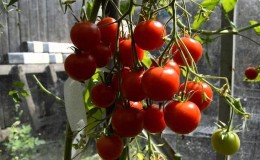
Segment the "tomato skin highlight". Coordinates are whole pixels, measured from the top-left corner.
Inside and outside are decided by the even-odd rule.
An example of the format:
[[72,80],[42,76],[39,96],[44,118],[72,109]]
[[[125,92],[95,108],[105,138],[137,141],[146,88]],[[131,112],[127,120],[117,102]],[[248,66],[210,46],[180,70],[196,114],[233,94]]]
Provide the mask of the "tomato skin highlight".
[[72,26],[70,33],[70,37],[72,42],[77,48],[81,50],[88,51],[100,43],[101,37],[101,33],[99,29],[96,24],[89,22],[79,22]]
[[112,119],[111,121],[112,127],[116,133],[122,137],[134,137],[138,135],[142,131],[143,127],[143,112],[138,109],[131,107],[127,108],[121,109],[120,108],[116,109],[116,110],[112,115]]
[[223,155],[231,155],[235,153],[239,150],[240,146],[240,140],[238,136],[235,132],[231,131],[227,132],[226,129],[216,129],[212,135],[211,140],[211,142],[212,146],[214,150],[215,150],[219,153]]
[[196,104],[192,102],[189,101],[183,102],[170,101],[166,106],[164,110],[164,116],[166,124],[173,132],[180,134],[186,134],[190,133],[196,129],[200,122],[201,116],[200,111]]
[[108,86],[103,83],[98,83],[100,84],[97,84],[91,89],[90,94],[90,98],[93,103],[96,107],[102,108],[106,108],[111,106],[115,101],[116,97],[116,94],[111,86]]
[[153,20],[149,20],[147,21],[143,21],[138,24],[134,30],[134,39],[137,45],[141,48],[145,50],[155,50],[161,47],[164,43],[163,37],[167,36],[166,35],[166,31],[163,25],[158,21]]
[[252,80],[256,79],[258,75],[258,72],[256,68],[254,67],[248,67],[245,71],[244,73],[247,79]]
[[[118,28],[118,24],[114,21],[117,21],[113,18],[111,17],[107,17],[103,19],[98,22],[97,25],[99,27],[101,34],[101,38],[102,42],[107,43],[105,44],[109,44],[116,41]],[[113,23],[114,22],[116,23]]]
[[123,151],[124,147],[123,141],[122,138],[117,135],[113,135],[107,136],[103,135],[97,140],[96,147],[97,152],[100,157],[105,160],[114,160],[118,158],[119,158]]
[[[195,63],[196,63],[201,59],[203,52],[203,48],[199,41],[196,40],[189,37],[182,37],[181,39],[187,48],[191,55]],[[185,66],[185,64],[183,60],[182,61],[181,53],[178,48],[176,44],[174,44],[172,48],[172,52],[174,61],[178,64],[182,66]],[[189,65],[191,65],[192,62],[188,55],[188,54],[185,48],[180,41],[178,42],[180,47],[183,52],[186,59]]]
[[65,59],[64,64],[64,68],[69,77],[70,77],[75,80],[80,81],[84,81],[90,78],[94,75],[96,68],[96,64],[95,60],[93,56],[87,52],[82,52],[84,53],[77,53],[71,54]]
[[[119,44],[119,58],[121,63],[125,66],[130,67],[134,65],[134,60],[132,47],[132,43],[130,39],[125,39],[127,40],[121,40],[121,42]],[[142,61],[142,60],[144,56],[144,50],[139,47],[136,45],[135,44],[136,55],[138,60],[141,61]]]
[[149,69],[144,73],[144,74],[141,82],[144,93],[150,98],[155,101],[161,101],[170,100],[177,91],[178,91],[180,83],[180,78],[179,76],[174,69],[168,67],[162,68],[164,67],[153,67]]
[[[193,102],[199,107],[200,111],[202,111],[209,107],[210,103],[211,104],[213,97],[213,92],[210,86],[207,84],[203,82],[199,82],[189,81],[188,80],[185,92],[187,96],[190,96],[189,101]],[[182,91],[184,90],[184,83],[182,83],[179,90]]]
[[164,114],[162,110],[160,110],[158,105],[153,104],[153,105],[144,110],[143,114],[144,116],[144,129],[151,133],[160,133],[166,128],[166,124],[164,118]]

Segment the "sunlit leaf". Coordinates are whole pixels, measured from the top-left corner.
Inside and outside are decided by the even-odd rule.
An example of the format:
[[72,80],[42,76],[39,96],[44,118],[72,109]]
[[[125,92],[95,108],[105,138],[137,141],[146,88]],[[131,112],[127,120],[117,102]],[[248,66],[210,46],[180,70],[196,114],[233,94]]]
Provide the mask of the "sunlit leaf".
[[[260,36],[260,25],[256,27],[254,27],[254,29],[255,31],[258,36]],[[252,20],[250,22],[251,25],[257,24],[259,22]]]
[[217,5],[219,4],[220,0],[205,0],[201,2],[201,7],[198,13],[195,17],[194,21],[192,25],[193,28],[195,29],[199,28],[202,24],[208,20],[211,14],[214,10]]
[[221,3],[225,11],[225,12],[229,12],[233,10],[237,3],[237,0],[222,0]]
[[142,61],[143,65],[144,64],[148,69],[152,63],[152,61],[150,57],[149,56],[150,53],[147,51],[145,51],[144,57]]

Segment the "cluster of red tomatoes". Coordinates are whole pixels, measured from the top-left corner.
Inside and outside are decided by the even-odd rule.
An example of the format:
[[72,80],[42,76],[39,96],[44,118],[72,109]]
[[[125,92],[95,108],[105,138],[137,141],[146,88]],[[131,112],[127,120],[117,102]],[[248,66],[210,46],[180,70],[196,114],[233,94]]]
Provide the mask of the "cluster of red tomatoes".
[[[141,133],[143,129],[151,133],[161,133],[167,126],[174,132],[180,134],[188,134],[196,129],[200,122],[201,116],[201,111],[205,110],[210,104],[213,98],[213,93],[211,88],[208,84],[201,81],[191,81],[181,82],[181,71],[179,66],[190,65],[199,61],[202,55],[202,47],[200,43],[188,36],[181,38],[179,42],[172,45],[171,54],[173,58],[167,59],[159,60],[148,67],[142,66],[136,68],[136,63],[141,62],[144,56],[145,50],[150,51],[160,49],[164,44],[164,38],[167,34],[163,24],[154,20],[143,21],[138,24],[133,31],[132,39],[118,36],[118,23],[112,18],[108,17],[103,19],[96,24],[89,22],[80,22],[74,25],[71,30],[71,40],[76,48],[75,53],[68,56],[65,62],[65,70],[69,76],[75,80],[82,81],[86,80],[92,77],[95,72],[96,68],[105,67],[112,58],[116,64],[115,70],[111,71],[112,77],[110,83],[101,82],[93,86],[90,92],[90,99],[96,107],[103,108],[114,108],[111,117],[111,124],[113,131],[109,136],[104,135],[97,140],[97,153],[104,159],[115,159],[119,157],[122,152],[124,147],[122,137],[134,137]],[[181,97],[187,97],[181,100],[175,97]],[[186,63],[182,60],[186,57]],[[116,152],[113,148],[117,148]]]

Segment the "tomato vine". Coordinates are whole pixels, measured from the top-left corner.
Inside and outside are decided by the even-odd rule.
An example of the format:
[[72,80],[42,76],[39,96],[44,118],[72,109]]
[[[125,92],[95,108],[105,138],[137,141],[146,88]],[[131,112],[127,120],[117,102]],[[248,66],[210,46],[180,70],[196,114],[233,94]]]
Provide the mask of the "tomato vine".
[[[107,23],[98,26],[100,30],[108,27],[117,24],[116,33],[109,32],[100,34],[111,34],[117,39],[111,40],[112,39],[103,40],[102,44],[106,42],[113,52],[110,62],[104,67],[97,67],[96,72],[104,77],[105,83],[111,89],[114,85],[117,87],[115,97],[110,98],[108,105],[101,107],[102,100],[107,100],[106,94],[101,94],[103,89],[96,90],[94,95],[90,90],[97,87],[97,83],[90,87],[86,86],[89,95],[85,99],[92,101],[92,106],[87,112],[88,118],[92,118],[99,110],[103,116],[93,117],[97,122],[85,136],[93,136],[98,142],[98,152],[103,154],[109,150],[111,145],[107,148],[103,146],[101,140],[107,143],[111,140],[110,138],[119,136],[118,145],[121,145],[121,137],[124,144],[124,150],[116,154],[116,158],[130,159],[129,151],[133,142],[137,142],[140,135],[145,135],[144,139],[148,144],[141,154],[139,143],[137,147],[136,155],[139,159],[160,157],[167,158],[156,151],[151,138],[151,131],[147,130],[147,134],[143,134],[145,113],[148,113],[154,106],[158,104],[158,113],[162,113],[167,126],[174,132],[183,135],[191,133],[196,129],[200,122],[201,112],[208,106],[204,106],[192,98],[197,92],[201,94],[199,100],[205,102],[206,100],[213,101],[213,95],[212,91],[208,95],[203,85],[213,90],[219,96],[225,99],[226,103],[231,107],[231,116],[229,121],[225,126],[221,121],[219,126],[224,134],[233,133],[232,124],[233,115],[236,114],[245,118],[250,118],[250,114],[245,111],[241,103],[239,98],[233,97],[227,77],[221,77],[213,75],[205,75],[198,72],[197,64],[203,54],[203,50],[202,46],[210,41],[223,35],[237,35],[246,30],[254,28],[256,32],[259,31],[260,22],[253,21],[249,26],[238,28],[226,15],[236,7],[236,0],[230,2],[217,0],[216,1],[206,0],[199,3],[194,0],[190,0],[199,10],[196,16],[190,14],[187,8],[186,1],[166,0],[144,0],[139,4],[133,0],[128,1],[126,9],[122,10],[113,0],[100,1],[102,0],[94,0],[92,5],[85,5],[90,2],[83,1],[82,6],[82,10],[79,22],[74,25],[85,22],[95,25],[98,21],[98,12],[101,7],[102,9],[101,21],[110,16],[106,14],[108,4],[110,4],[119,16],[119,18]],[[211,15],[217,6],[220,6],[229,24],[229,26],[215,30],[203,30],[199,28],[207,21],[209,21]],[[86,51],[95,56],[96,51],[90,48],[96,46],[93,41],[87,42],[82,38],[78,40],[83,43],[81,49],[81,54]],[[169,60],[174,60],[181,67],[182,74],[178,74],[175,69],[165,65]],[[166,12],[169,18],[165,24],[156,21],[156,15],[162,12]],[[219,87],[209,83],[211,79],[224,81],[224,85]],[[138,101],[144,106],[141,110],[130,106],[132,101]],[[135,7],[140,7],[138,20],[133,18]],[[75,2],[67,0],[61,4],[67,8]],[[101,81],[88,77],[79,81]],[[146,52],[144,60],[138,54],[145,51]],[[172,22],[170,34],[166,29]],[[113,76],[117,76],[115,84],[113,84]],[[175,155],[176,159],[181,159],[177,152]],[[71,79],[78,80],[72,76],[67,72]],[[127,58],[123,58],[122,53],[127,54]],[[72,67],[72,64],[67,65],[65,61],[65,66]],[[131,71],[123,73],[126,68]],[[125,22],[127,27],[122,29]],[[102,56],[93,57],[102,59]],[[181,88],[179,81],[183,82]],[[193,23],[191,23],[191,18],[194,18]],[[77,47],[77,43],[71,42]],[[192,85],[198,85],[198,87],[190,86]],[[104,110],[109,110],[109,112],[104,112]],[[155,65],[146,65],[151,63]],[[80,33],[76,37],[80,37]],[[222,150],[221,153],[226,154]],[[90,44],[90,47],[85,47]]]

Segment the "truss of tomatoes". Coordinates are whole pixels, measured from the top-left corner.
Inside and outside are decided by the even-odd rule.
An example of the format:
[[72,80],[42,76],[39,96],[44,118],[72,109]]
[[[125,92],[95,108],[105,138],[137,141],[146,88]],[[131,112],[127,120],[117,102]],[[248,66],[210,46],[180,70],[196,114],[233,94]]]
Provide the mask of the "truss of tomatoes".
[[[97,141],[97,153],[104,159],[117,159],[121,154],[123,150],[123,143],[122,138],[127,137],[134,137],[141,133],[143,129],[153,134],[160,133],[167,127],[177,134],[189,134],[197,128],[201,119],[201,112],[208,108],[212,101],[213,97],[213,91],[209,85],[201,81],[189,81],[185,84],[180,81],[181,73],[180,66],[186,65],[181,55],[182,52],[188,64],[196,63],[200,60],[203,51],[202,46],[199,42],[188,36],[181,38],[179,42],[173,45],[170,53],[173,58],[163,60],[161,64],[153,63],[149,68],[143,67],[135,68],[136,62],[141,62],[144,56],[145,51],[157,50],[163,46],[165,42],[166,31],[163,24],[155,20],[151,20],[140,22],[135,28],[131,37],[135,39],[119,37],[118,43],[117,41],[118,23],[112,17],[108,17],[101,20],[96,24],[89,22],[80,22],[75,24],[72,28],[70,34],[71,40],[75,47],[75,53],[69,55],[66,59],[64,64],[66,73],[73,79],[79,81],[86,81],[94,75],[96,68],[101,68],[106,66],[112,59],[119,67],[115,70],[111,71],[112,77],[110,83],[101,82],[93,86],[90,92],[90,98],[94,105],[99,108],[112,108],[111,121],[112,133],[100,137]],[[175,101],[174,97],[183,92],[187,100],[181,101]],[[113,149],[118,147],[118,151]]]

